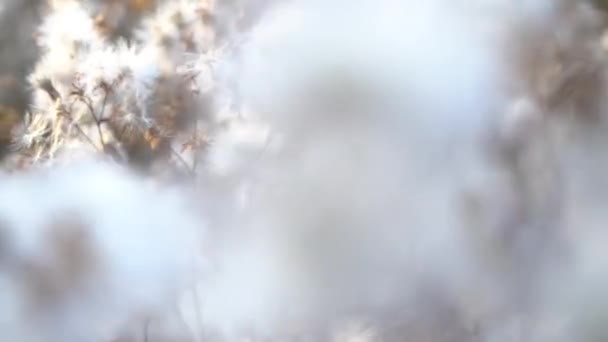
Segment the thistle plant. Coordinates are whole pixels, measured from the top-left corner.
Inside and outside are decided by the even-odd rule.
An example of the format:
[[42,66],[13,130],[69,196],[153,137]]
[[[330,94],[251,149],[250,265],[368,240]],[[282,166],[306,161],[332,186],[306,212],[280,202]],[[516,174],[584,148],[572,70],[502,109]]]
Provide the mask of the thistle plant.
[[0,136],[0,323],[7,340],[32,342],[55,341],[442,341],[603,341],[608,334],[602,322],[608,312],[602,289],[606,283],[606,196],[606,76],[607,40],[604,8],[599,1],[430,0],[425,2],[320,0],[84,0],[0,1]]

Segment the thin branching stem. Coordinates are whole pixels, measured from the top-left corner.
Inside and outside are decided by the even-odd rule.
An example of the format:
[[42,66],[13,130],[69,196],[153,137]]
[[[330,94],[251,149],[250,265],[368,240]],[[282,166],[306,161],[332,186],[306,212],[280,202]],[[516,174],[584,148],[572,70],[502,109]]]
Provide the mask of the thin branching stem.
[[186,160],[182,157],[180,153],[178,153],[169,143],[169,147],[168,145],[169,150],[184,167],[187,171],[191,177],[195,178],[196,176],[196,172],[193,166],[189,165]]
[[[198,166],[198,149],[193,149],[193,155],[192,170],[196,175],[196,173]],[[195,139],[198,139],[198,120],[195,120],[194,125],[194,129]]]
[[[104,152],[106,151],[106,145],[104,140],[102,131],[101,126],[101,122],[96,114],[92,104],[90,98],[83,96],[80,99],[87,107],[96,125],[100,141],[100,143]],[[104,98],[102,106],[102,112],[104,110],[108,95],[106,91],[104,97]]]
[[100,150],[98,145],[86,134],[82,128],[79,123],[74,120],[70,112],[65,111],[63,114],[70,121],[70,125],[73,125],[81,136],[85,138],[89,144],[91,144],[95,149],[99,151]]

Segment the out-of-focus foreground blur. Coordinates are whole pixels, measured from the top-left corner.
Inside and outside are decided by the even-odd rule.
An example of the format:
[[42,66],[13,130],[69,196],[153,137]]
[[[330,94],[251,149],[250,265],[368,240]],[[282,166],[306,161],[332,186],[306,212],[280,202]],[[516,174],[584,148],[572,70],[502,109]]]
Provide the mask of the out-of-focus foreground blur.
[[0,341],[133,342],[155,341],[468,342],[603,342],[608,340],[608,113],[608,29],[606,1],[568,0],[103,0],[0,0]]

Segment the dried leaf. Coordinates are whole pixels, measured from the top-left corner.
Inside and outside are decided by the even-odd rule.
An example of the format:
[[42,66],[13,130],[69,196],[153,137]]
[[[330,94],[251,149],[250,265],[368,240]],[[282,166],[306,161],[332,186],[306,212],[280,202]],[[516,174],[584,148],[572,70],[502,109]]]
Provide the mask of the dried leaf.
[[11,141],[13,129],[19,124],[19,116],[17,110],[11,107],[0,105],[0,143],[5,144]]
[[155,5],[155,1],[153,0],[129,0],[129,5],[132,10],[142,12],[150,9]]
[[145,131],[144,136],[145,141],[147,142],[152,150],[155,151],[157,150],[160,144],[162,139],[161,138],[158,134],[155,129],[151,128]]

